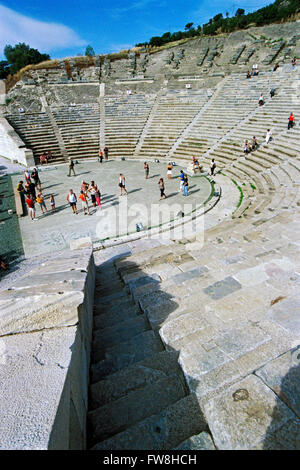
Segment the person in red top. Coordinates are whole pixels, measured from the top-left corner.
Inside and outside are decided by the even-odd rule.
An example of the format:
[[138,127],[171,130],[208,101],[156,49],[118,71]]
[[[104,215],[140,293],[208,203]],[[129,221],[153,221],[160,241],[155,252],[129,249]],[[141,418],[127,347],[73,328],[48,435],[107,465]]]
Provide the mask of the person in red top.
[[100,148],[99,153],[99,160],[101,164],[103,160],[103,153]]
[[289,117],[288,124],[288,130],[294,126],[294,116],[292,112],[291,113]]
[[37,220],[36,218],[35,205],[34,201],[31,195],[29,195],[26,200],[26,202],[28,209],[29,215],[32,221]]
[[82,206],[84,214],[85,215],[86,215],[86,211],[87,209],[87,214],[90,215],[88,203],[87,198],[86,192],[85,194],[84,191],[81,191],[79,197],[79,198],[81,201]]

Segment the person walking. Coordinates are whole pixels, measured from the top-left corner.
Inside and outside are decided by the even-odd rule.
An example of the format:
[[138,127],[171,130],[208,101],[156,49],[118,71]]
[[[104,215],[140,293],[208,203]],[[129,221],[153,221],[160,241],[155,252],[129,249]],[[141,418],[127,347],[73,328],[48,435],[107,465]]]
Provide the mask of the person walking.
[[69,172],[68,176],[70,177],[71,176],[71,172],[73,172],[73,175],[76,176],[74,169],[74,162],[72,158],[70,156],[69,161]]
[[214,176],[214,173],[216,168],[216,164],[214,158],[213,158],[211,162],[211,168],[210,166],[211,172],[211,176]]
[[100,148],[99,153],[99,160],[101,164],[103,161],[103,153]]
[[39,205],[41,209],[42,213],[43,215],[44,213],[44,209],[46,214],[47,213],[47,209],[45,203],[44,196],[41,191],[40,191],[37,196],[36,201]]
[[120,196],[122,196],[123,192],[124,190],[127,196],[128,194],[125,184],[125,178],[123,174],[120,174],[119,181],[120,192]]
[[261,94],[258,102],[259,106],[262,106],[264,103],[264,97],[262,93]]
[[163,198],[167,198],[166,194],[165,193],[165,187],[163,178],[160,178],[159,182],[158,183],[160,191],[160,201]]
[[26,201],[27,206],[28,208],[28,212],[31,219],[33,221],[37,220],[36,216],[35,205],[32,195],[28,195]]
[[145,180],[146,179],[148,179],[149,175],[149,166],[147,162],[144,162]]
[[77,214],[77,209],[76,205],[77,203],[77,199],[76,195],[73,191],[71,188],[67,196],[67,200],[71,207],[72,208],[73,214]]
[[257,149],[259,144],[258,143],[257,139],[254,135],[252,141],[252,149],[253,151]]
[[288,130],[294,126],[294,119],[295,119],[293,114],[292,111],[289,117],[288,124]]
[[50,197],[50,205],[52,212],[55,212],[56,209],[54,196],[51,194]]
[[183,194],[184,196],[188,196],[188,194],[189,184],[187,175],[184,176],[183,190]]
[[273,132],[269,129],[268,128],[265,140],[266,144],[268,144],[271,139],[272,133]]

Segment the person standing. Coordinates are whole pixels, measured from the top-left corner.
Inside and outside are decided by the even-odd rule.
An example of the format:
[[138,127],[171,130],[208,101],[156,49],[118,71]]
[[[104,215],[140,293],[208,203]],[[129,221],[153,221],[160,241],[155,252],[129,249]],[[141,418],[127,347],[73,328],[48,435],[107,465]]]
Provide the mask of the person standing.
[[32,221],[33,221],[37,220],[36,216],[35,205],[34,201],[32,197],[32,195],[28,195],[27,200],[26,198],[26,202],[28,209],[29,215]]
[[288,130],[294,126],[294,119],[295,119],[293,114],[292,111],[289,117],[288,124]]
[[70,156],[69,161],[69,172],[68,176],[70,177],[71,176],[71,172],[73,172],[73,175],[76,176],[74,169],[74,162],[72,158]]
[[168,166],[167,167],[167,173],[168,179],[171,179],[172,177],[172,171],[173,167],[171,163],[169,162]]
[[103,153],[101,149],[99,151],[99,160],[101,164],[103,161]]
[[184,196],[188,196],[188,194],[189,184],[187,175],[184,176],[183,190],[183,194]]
[[50,198],[50,204],[52,212],[55,212],[56,209],[55,204],[55,200],[53,195],[51,193]]
[[85,215],[86,215],[86,211],[87,209],[87,214],[90,215],[88,203],[87,196],[85,192],[81,190],[79,197],[79,198],[81,201],[82,206],[84,214]]
[[266,144],[268,144],[271,139],[272,133],[273,132],[269,129],[268,128],[265,140]]
[[30,174],[28,169],[26,169],[24,173],[25,183],[25,184],[27,183],[28,185],[31,181]]
[[42,213],[43,215],[44,213],[44,209],[46,214],[47,212],[47,210],[44,199],[44,196],[41,191],[40,191],[37,196],[36,201],[39,205],[41,209]]
[[211,162],[211,168],[210,166],[211,172],[211,176],[214,176],[214,173],[216,168],[216,164],[214,158],[213,158]]
[[122,196],[123,192],[124,190],[127,196],[128,194],[126,187],[125,178],[123,174],[120,174],[119,181],[120,192],[120,196]]
[[253,136],[252,143],[252,150],[256,150],[258,147],[258,142],[255,136]]
[[108,153],[109,151],[107,147],[105,146],[103,150],[104,150],[105,160],[108,160]]
[[261,94],[258,102],[259,106],[262,106],[264,103],[264,97],[262,93]]
[[26,190],[27,194],[32,195],[34,201],[36,198],[36,193],[35,184],[30,180],[29,184],[28,182],[26,186],[27,192]]
[[71,188],[67,196],[67,200],[71,207],[73,212],[73,214],[77,214],[77,206],[76,208],[77,199],[76,195]]
[[160,191],[160,201],[163,198],[167,198],[166,194],[165,193],[165,187],[163,178],[160,178],[159,182],[158,183]]
[[41,191],[41,183],[38,172],[36,168],[34,168],[33,173],[32,171],[31,176],[34,182],[35,186],[35,187]]
[[147,162],[144,162],[145,180],[146,179],[148,179],[149,175],[149,166]]
[[91,184],[89,190],[88,190],[91,194],[91,198],[93,207],[94,207],[95,209],[97,204],[100,210],[101,208],[101,196],[100,191],[94,181],[91,181]]
[[181,170],[179,178],[180,182],[180,185],[179,192],[182,192],[183,188],[184,178],[184,174],[183,170]]

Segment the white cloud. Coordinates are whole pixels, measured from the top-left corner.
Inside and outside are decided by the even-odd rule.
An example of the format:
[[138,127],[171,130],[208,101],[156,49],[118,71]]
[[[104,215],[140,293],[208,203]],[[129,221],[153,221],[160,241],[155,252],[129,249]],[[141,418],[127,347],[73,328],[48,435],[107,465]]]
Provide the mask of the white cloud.
[[86,45],[88,42],[80,38],[74,30],[62,24],[39,21],[24,15],[18,13],[0,4],[0,56],[6,44],[14,45],[20,42],[24,42],[33,48],[37,49],[41,52],[46,52],[63,48]]

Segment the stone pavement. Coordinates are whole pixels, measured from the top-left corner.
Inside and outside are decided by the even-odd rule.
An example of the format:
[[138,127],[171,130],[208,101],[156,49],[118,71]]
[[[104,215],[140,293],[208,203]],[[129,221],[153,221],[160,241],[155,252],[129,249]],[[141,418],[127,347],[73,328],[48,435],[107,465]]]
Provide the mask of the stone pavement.
[[[211,196],[211,186],[208,180],[204,177],[189,178],[190,188],[190,196],[184,197],[179,191],[179,175],[181,167],[174,168],[172,181],[166,178],[166,165],[149,162],[150,170],[149,180],[145,180],[145,176],[142,161],[109,161],[101,164],[97,162],[78,163],[75,167],[76,176],[67,177],[68,165],[61,165],[56,167],[41,168],[40,177],[48,211],[47,215],[42,215],[40,209],[36,203],[36,208],[38,220],[33,223],[27,216],[19,219],[25,254],[26,258],[56,250],[61,250],[69,246],[71,240],[84,237],[90,237],[93,241],[105,239],[109,236],[114,237],[117,231],[122,235],[136,232],[136,223],[142,222],[145,228],[150,225],[148,217],[154,204],[154,215],[162,205],[175,205],[172,217],[176,217],[180,210],[187,212],[198,207]],[[82,180],[89,182],[93,179],[101,189],[103,211],[91,210],[92,216],[84,216],[80,201],[77,205],[78,215],[74,215],[66,200],[69,189],[73,189],[78,198]],[[126,185],[128,192],[128,196],[119,197],[118,179],[121,171],[126,178]],[[123,226],[119,214],[120,206],[128,201],[128,217],[129,227]],[[160,194],[158,184],[159,177],[164,177],[167,199],[159,201]],[[54,194],[57,209],[55,214],[50,212],[49,194]],[[13,175],[14,186],[23,177],[19,175]],[[183,204],[191,205],[186,211]],[[162,218],[160,222],[168,221]]]

